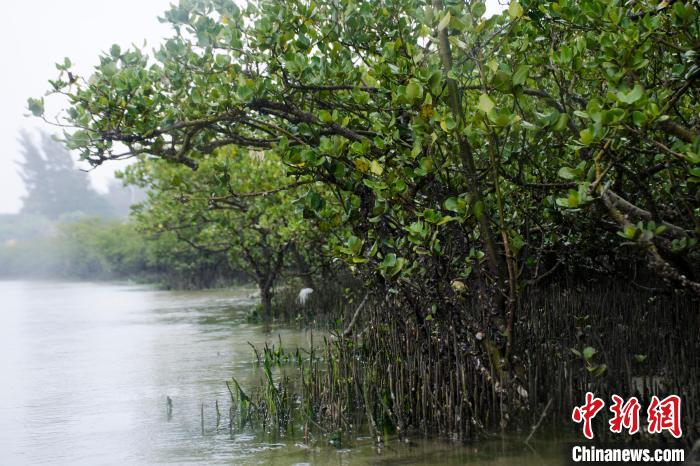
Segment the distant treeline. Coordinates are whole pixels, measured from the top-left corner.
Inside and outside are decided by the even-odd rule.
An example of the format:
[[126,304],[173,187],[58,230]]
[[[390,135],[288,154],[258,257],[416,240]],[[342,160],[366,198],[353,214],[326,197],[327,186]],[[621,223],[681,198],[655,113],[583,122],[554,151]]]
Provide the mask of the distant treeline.
[[127,279],[156,283],[169,288],[206,288],[227,285],[244,279],[243,275],[230,267],[225,255],[221,254],[197,252],[168,234],[150,236],[138,231],[132,223],[119,220],[90,217],[57,221],[38,216],[19,215],[0,215],[0,278],[53,278],[90,280]]
[[243,279],[242,274],[231,269],[225,254],[197,251],[185,243],[177,240],[173,233],[153,234],[138,229],[133,221],[126,220],[132,205],[145,199],[144,191],[132,186],[126,187],[117,181],[111,183],[107,194],[100,194],[92,188],[86,173],[76,167],[69,152],[49,135],[41,132],[38,138],[23,131],[19,138],[22,158],[19,164],[19,172],[27,192],[23,199],[23,207],[18,214],[0,215],[0,278],[51,278],[93,280],[114,279],[128,279],[158,283],[166,287],[179,288],[204,288],[225,285]]
[[108,187],[108,193],[102,194],[93,189],[86,172],[78,169],[75,165],[70,152],[50,135],[42,132],[36,137],[23,130],[18,139],[21,149],[21,160],[18,164],[19,174],[26,190],[20,214],[43,217],[53,220],[63,221],[88,216],[108,218],[127,218],[131,205],[144,199],[145,195],[143,191],[133,186],[126,187],[119,180],[113,180]]

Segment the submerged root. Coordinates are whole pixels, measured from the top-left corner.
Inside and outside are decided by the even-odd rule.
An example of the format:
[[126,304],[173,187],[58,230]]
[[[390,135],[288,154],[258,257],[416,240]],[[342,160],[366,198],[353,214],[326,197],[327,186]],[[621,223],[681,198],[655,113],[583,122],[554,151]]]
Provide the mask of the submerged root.
[[[504,430],[521,430],[532,434],[557,426],[561,419],[569,419],[572,407],[580,403],[581,394],[591,390],[604,399],[614,393],[638,396],[641,401],[651,396],[651,390],[640,390],[635,380],[662,376],[666,386],[684,395],[684,432],[692,432],[699,427],[697,414],[700,403],[700,343],[691,330],[699,326],[695,303],[678,296],[663,301],[641,291],[628,292],[602,286],[595,289],[571,289],[556,287],[527,298],[518,325],[519,340],[508,368],[499,370],[480,339],[469,333],[458,319],[424,322],[422,327],[414,320],[367,302],[360,318],[363,331],[346,338],[329,338],[307,352],[288,353],[280,348],[264,348],[259,356],[263,374],[261,386],[248,397],[236,383],[239,420],[256,420],[269,429],[290,432],[296,424],[306,437],[368,432],[380,442],[384,435],[419,433],[465,440]],[[595,347],[595,356],[579,356],[583,347]],[[678,327],[681,316],[694,322]]]

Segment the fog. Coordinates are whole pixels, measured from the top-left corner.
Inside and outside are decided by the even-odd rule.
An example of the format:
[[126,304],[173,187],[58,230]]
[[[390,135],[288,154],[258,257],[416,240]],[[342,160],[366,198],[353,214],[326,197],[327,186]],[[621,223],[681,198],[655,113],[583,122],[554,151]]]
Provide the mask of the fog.
[[[0,213],[17,213],[21,207],[21,198],[25,191],[16,169],[20,154],[20,146],[17,140],[21,128],[32,129],[40,128],[56,134],[57,130],[35,118],[25,118],[27,97],[40,97],[48,88],[47,80],[58,76],[55,64],[67,56],[71,59],[78,74],[89,75],[101,51],[107,50],[113,42],[126,46],[133,43],[142,46],[145,38],[149,48],[156,45],[171,32],[156,19],[169,7],[169,0],[135,0],[107,1],[103,0],[24,0],[3,2],[4,25],[0,30],[0,56],[3,60],[0,78],[1,105],[0,110],[0,148]],[[94,187],[104,192],[118,164],[110,164],[92,172],[89,176]],[[60,109],[47,105],[47,115],[52,116]]]

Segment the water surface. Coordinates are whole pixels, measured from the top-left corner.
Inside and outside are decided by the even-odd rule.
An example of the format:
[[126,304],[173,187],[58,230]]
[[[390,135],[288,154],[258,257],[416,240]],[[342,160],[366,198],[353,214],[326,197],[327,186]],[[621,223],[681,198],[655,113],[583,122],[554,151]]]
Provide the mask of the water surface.
[[[144,286],[115,284],[0,281],[0,465],[45,464],[59,465],[144,464],[262,464],[285,465],[322,464],[351,465],[359,464],[471,464],[475,465],[536,464],[559,464],[551,457],[528,452],[519,442],[498,442],[460,447],[453,443],[415,439],[409,442],[388,441],[379,451],[368,439],[358,438],[350,447],[308,446],[293,438],[271,440],[247,431],[231,434],[227,428],[229,397],[224,381],[234,376],[244,385],[253,386],[259,378],[248,342],[258,346],[277,342],[279,334],[285,346],[308,345],[309,333],[298,330],[279,328],[271,330],[246,322],[246,315],[253,304],[253,289],[243,288],[223,291],[191,292],[160,291]],[[215,404],[219,400],[223,420],[217,430]],[[172,417],[167,416],[166,397],[173,399]],[[202,432],[202,405],[205,425]]]

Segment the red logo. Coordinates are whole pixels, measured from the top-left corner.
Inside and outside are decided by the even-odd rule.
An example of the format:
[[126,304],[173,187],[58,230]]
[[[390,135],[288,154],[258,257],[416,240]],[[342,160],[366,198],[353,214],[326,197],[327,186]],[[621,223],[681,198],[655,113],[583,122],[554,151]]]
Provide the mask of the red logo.
[[636,397],[632,397],[625,404],[623,399],[617,395],[612,395],[613,404],[610,408],[614,415],[613,419],[609,419],[610,431],[614,433],[621,433],[623,428],[627,429],[630,435],[636,434],[639,430],[639,417],[640,405]]
[[660,433],[665,430],[669,432],[676,438],[680,438],[682,434],[682,430],[680,424],[680,414],[681,400],[678,395],[671,395],[661,400],[656,396],[653,396],[650,404],[647,410],[649,429],[649,433]]
[[596,415],[604,406],[605,404],[603,400],[595,397],[592,392],[586,392],[586,403],[580,407],[575,407],[572,413],[572,418],[574,422],[579,423],[583,422],[583,434],[588,439],[593,439],[594,437],[592,426],[592,420]]
[[[671,395],[661,400],[656,396],[652,396],[651,401],[647,409],[648,432],[653,435],[667,431],[676,438],[680,438],[682,434],[681,423],[681,398],[677,395]],[[613,417],[608,421],[610,431],[614,433],[622,433],[624,428],[630,436],[638,433],[640,429],[639,414],[641,409],[641,405],[636,397],[632,397],[626,401],[618,395],[612,395],[613,404],[608,409],[613,413]],[[582,429],[584,436],[588,439],[594,439],[592,420],[605,405],[603,400],[595,397],[593,393],[587,392],[585,396],[585,403],[581,406],[574,407],[571,418],[574,422],[583,424]]]

